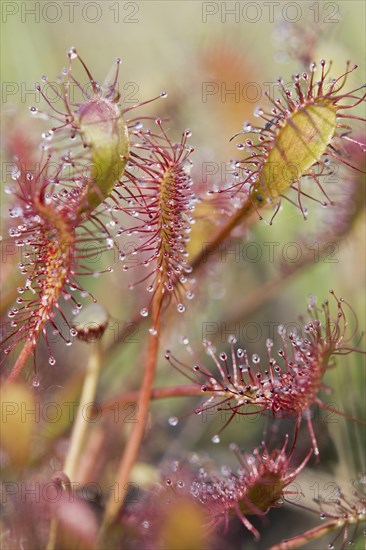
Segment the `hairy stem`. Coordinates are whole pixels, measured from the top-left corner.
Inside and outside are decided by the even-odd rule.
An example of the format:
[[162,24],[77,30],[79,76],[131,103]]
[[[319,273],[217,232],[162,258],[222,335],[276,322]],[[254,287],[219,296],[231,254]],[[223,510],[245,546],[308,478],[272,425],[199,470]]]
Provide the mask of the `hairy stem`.
[[12,370],[7,379],[7,382],[14,382],[19,376],[22,372],[32,351],[34,350],[34,345],[32,341],[28,340],[24,346],[16,361],[16,362]]
[[101,541],[105,533],[115,520],[126,495],[131,471],[136,461],[147,423],[153,383],[155,376],[159,343],[160,321],[160,314],[163,295],[160,284],[153,299],[152,306],[152,326],[155,332],[150,334],[148,343],[147,358],[142,384],[139,393],[137,415],[137,422],[133,425],[133,430],[127,442],[125,450],[121,460],[116,478],[116,482],[119,489],[118,493],[119,497],[117,500],[113,494],[109,498],[100,534]]
[[283,541],[277,545],[272,546],[269,550],[291,550],[295,549],[316,539],[321,537],[330,532],[338,528],[342,528],[343,524],[346,523],[338,519],[333,519],[320,526],[318,526],[292,538],[287,540]]

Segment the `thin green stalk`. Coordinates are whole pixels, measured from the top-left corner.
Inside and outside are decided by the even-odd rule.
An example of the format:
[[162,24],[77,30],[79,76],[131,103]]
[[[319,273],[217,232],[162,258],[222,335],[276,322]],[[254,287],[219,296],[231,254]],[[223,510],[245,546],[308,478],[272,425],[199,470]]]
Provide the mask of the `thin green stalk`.
[[[95,343],[91,344],[91,353],[87,364],[85,377],[76,418],[73,428],[70,443],[63,470],[67,477],[73,482],[75,477],[79,461],[89,424],[85,416],[85,407],[94,401],[101,368],[101,351],[100,340]],[[47,546],[47,550],[54,550],[56,546],[57,536],[57,520],[53,519],[51,522],[49,538]]]
[[93,348],[88,363],[77,415],[73,429],[68,453],[65,461],[64,472],[72,481],[74,479],[85,437],[89,424],[84,414],[86,406],[94,401],[101,368],[101,355],[100,342],[92,344]]

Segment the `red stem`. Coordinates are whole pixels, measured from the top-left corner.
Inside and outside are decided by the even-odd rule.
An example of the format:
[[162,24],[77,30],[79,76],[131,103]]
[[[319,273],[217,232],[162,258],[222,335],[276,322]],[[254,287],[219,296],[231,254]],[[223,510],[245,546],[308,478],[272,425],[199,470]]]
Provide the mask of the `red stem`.
[[221,243],[225,241],[230,235],[233,229],[240,223],[256,211],[256,206],[254,202],[251,198],[248,198],[244,204],[234,215],[230,217],[227,223],[217,231],[212,240],[203,248],[201,252],[196,255],[190,263],[191,267],[195,270],[207,261],[208,257],[217,250]]
[[[150,400],[169,398],[193,396],[201,396],[202,392],[201,388],[197,386],[187,385],[178,385],[180,386],[152,388],[150,395]],[[105,411],[117,404],[121,404],[125,403],[134,402],[140,397],[140,390],[135,391],[131,391],[123,395],[113,399],[113,398],[101,404],[101,410]]]
[[108,501],[100,536],[101,539],[104,535],[105,531],[112,525],[117,516],[126,494],[131,471],[136,461],[141,444],[143,439],[148,418],[149,408],[153,384],[155,376],[157,361],[157,357],[159,346],[160,314],[163,295],[160,286],[154,297],[152,305],[152,326],[155,330],[155,333],[149,336],[147,360],[142,383],[139,393],[137,415],[137,422],[133,425],[133,430],[127,442],[125,450],[121,460],[116,478],[116,482],[119,489],[119,498],[115,500],[115,496],[113,493]]

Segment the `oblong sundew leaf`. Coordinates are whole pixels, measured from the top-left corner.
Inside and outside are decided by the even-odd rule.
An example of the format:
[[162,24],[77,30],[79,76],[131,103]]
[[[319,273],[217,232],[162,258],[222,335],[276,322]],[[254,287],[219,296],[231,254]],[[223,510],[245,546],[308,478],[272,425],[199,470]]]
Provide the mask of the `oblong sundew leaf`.
[[312,166],[322,158],[332,140],[336,130],[336,106],[329,102],[318,103],[306,105],[292,114],[285,122],[279,131],[274,144],[263,166],[259,186],[266,189],[266,193],[271,199],[275,199],[284,192],[294,183],[307,173]]

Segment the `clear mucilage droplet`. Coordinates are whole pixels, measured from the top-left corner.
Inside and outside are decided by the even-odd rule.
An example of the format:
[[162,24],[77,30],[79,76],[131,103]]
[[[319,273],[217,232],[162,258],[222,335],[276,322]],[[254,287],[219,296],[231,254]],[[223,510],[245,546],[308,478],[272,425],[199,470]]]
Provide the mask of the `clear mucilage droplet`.
[[71,61],[72,60],[77,59],[78,55],[75,47],[71,47],[68,51],[68,55]]

